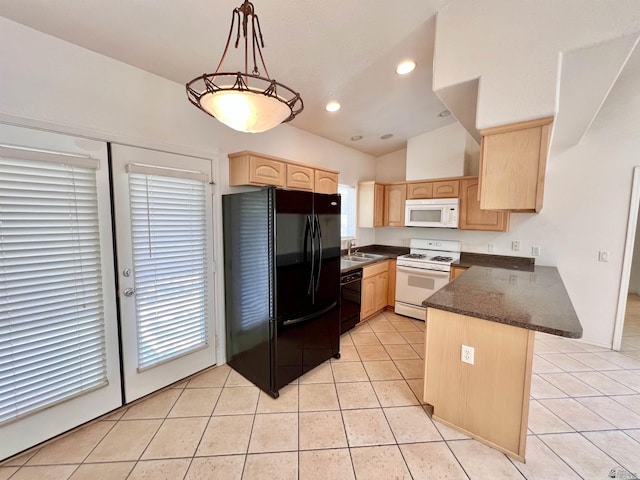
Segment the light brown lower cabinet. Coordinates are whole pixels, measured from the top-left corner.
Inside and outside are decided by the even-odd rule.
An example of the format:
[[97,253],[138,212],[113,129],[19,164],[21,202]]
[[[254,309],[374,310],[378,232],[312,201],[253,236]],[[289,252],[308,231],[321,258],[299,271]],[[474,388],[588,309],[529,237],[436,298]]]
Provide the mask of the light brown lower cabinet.
[[361,320],[365,320],[382,310],[388,305],[389,293],[389,261],[383,261],[364,267],[363,272],[361,308]]
[[[424,401],[433,407],[433,417],[446,424],[498,450],[524,462],[528,422],[529,400],[535,331],[432,308],[427,308],[427,315],[425,355]],[[463,363],[461,359],[462,344],[474,348],[474,364]]]

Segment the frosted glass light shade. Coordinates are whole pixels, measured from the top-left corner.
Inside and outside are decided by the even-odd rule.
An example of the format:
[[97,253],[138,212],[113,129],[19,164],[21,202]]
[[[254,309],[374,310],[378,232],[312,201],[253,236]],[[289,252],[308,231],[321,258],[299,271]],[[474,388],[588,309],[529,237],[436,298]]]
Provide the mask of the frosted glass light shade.
[[254,92],[250,90],[223,90],[214,92],[206,92],[199,100],[201,108],[224,124],[237,131],[252,133],[258,133],[266,131],[278,125],[290,116],[292,112],[288,105],[273,97],[265,95],[261,92]]

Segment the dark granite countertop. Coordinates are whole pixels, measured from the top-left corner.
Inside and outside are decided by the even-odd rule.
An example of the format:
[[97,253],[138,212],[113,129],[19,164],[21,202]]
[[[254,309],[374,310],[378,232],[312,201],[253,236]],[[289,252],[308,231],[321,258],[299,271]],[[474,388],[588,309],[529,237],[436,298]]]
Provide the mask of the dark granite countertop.
[[510,269],[511,270],[516,270],[533,271],[534,267],[535,259],[530,257],[520,257],[499,255],[462,252],[459,261],[452,263],[452,266],[470,267],[475,266],[479,266]]
[[465,273],[422,302],[423,306],[442,310],[570,338],[581,338],[582,328],[558,271],[555,267],[534,266],[531,271],[510,270],[499,268],[473,266]]
[[[380,258],[359,262],[341,261],[341,272],[342,274],[357,270],[369,265],[390,259],[394,259],[401,255],[408,254],[411,249],[404,247],[400,247],[380,245],[366,245],[368,246],[356,247],[355,246],[354,251],[374,254],[383,256]],[[342,250],[341,255],[346,255],[348,251]]]

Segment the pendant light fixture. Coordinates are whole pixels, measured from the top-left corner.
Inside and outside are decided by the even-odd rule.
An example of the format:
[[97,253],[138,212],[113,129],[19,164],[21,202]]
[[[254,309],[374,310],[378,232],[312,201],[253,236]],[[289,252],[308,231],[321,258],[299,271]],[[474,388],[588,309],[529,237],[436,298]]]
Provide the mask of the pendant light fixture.
[[[258,17],[254,12],[254,6],[250,1],[245,0],[243,4],[233,10],[230,30],[223,54],[214,74],[205,74],[192,80],[185,85],[189,102],[233,129],[243,132],[257,133],[266,131],[292,119],[303,110],[303,102],[299,94],[288,87],[270,78],[263,57],[262,50],[264,44]],[[236,23],[237,27],[235,49],[239,45],[241,33],[244,40],[244,72],[220,72],[221,68],[226,56]],[[249,74],[249,40],[251,44],[253,70]],[[260,74],[257,57],[262,65],[264,76]]]

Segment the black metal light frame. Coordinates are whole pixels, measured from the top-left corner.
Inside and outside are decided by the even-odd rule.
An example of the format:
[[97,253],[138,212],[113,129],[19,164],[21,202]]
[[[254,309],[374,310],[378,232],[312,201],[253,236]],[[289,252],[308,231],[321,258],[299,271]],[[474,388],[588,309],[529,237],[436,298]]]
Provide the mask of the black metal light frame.
[[[223,91],[234,91],[238,92],[249,91],[255,94],[260,94],[273,98],[286,105],[291,113],[282,123],[288,122],[294,118],[303,110],[304,106],[302,99],[299,94],[287,86],[270,78],[262,53],[264,43],[258,17],[255,13],[253,4],[249,1],[245,0],[243,4],[233,10],[230,30],[223,54],[215,73],[202,75],[195,78],[186,84],[187,97],[192,104],[209,115],[216,117],[202,107],[201,100],[203,96]],[[241,27],[245,45],[245,72],[219,72],[225,59],[236,22],[237,22],[237,31],[235,43],[237,49],[240,39]],[[252,73],[248,73],[248,31],[249,17],[251,17],[251,28],[253,67]],[[261,76],[257,64],[256,50],[257,51],[266,76]]]

